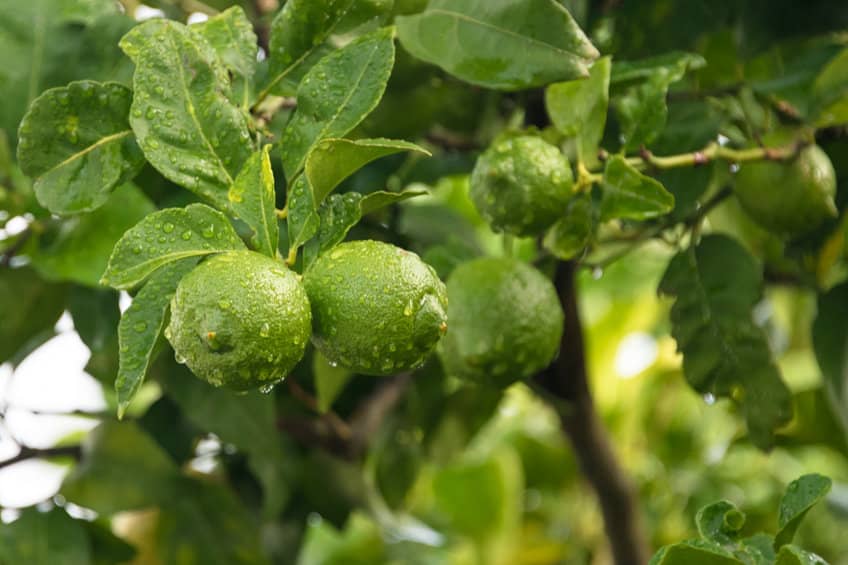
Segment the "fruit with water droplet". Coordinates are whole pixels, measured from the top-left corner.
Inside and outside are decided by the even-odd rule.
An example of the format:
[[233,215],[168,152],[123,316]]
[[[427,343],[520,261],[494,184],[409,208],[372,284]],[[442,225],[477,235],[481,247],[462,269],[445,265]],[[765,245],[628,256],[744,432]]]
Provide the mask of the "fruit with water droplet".
[[176,353],[196,375],[216,386],[222,385],[238,390],[246,390],[275,383],[285,377],[302,357],[311,328],[311,311],[306,293],[296,274],[286,268],[278,261],[251,251],[237,251],[217,255],[202,263],[182,279],[171,302],[171,319],[167,336]]
[[[353,241],[340,244],[317,259],[304,275],[304,283],[312,305],[314,326],[312,340],[318,350],[330,361],[362,374],[387,375],[413,368],[422,358],[430,353],[447,328],[447,300],[445,287],[432,268],[415,254],[386,243],[374,241]],[[407,343],[409,348],[390,347],[399,343]],[[345,283],[339,285],[335,278],[340,276]],[[385,293],[384,287],[389,287],[391,292]]]
[[522,136],[503,140],[494,144],[478,158],[470,180],[470,195],[476,207],[495,231],[508,233],[520,236],[534,236],[542,233],[564,214],[572,194],[573,178],[569,162],[556,147],[537,137]]
[[474,382],[502,387],[531,376],[549,365],[557,353],[563,330],[564,315],[555,290],[550,280],[532,266],[518,260],[507,258],[479,258],[463,264],[455,269],[448,280],[447,287],[451,310],[451,327],[439,346],[439,353],[448,374]]

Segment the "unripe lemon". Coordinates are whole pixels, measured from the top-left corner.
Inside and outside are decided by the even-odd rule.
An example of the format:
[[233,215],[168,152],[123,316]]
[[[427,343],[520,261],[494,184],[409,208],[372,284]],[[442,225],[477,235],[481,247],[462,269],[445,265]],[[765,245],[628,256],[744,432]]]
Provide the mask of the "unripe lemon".
[[413,253],[383,242],[366,240],[342,243],[317,259],[304,275],[305,287],[311,302],[314,322],[312,340],[317,349],[332,362],[362,374],[387,375],[419,366],[447,329],[447,300],[445,286],[432,268]]
[[542,233],[564,214],[568,202],[572,194],[573,177],[569,162],[556,147],[537,137],[524,136],[507,139],[494,144],[478,158],[470,179],[470,194],[475,206],[495,231],[508,233],[520,236],[534,236]]
[[222,385],[239,390],[271,386],[286,376],[302,357],[311,331],[311,313],[308,298],[298,276],[278,261],[252,251],[237,251],[217,255],[203,262],[182,279],[171,302],[171,320],[165,334],[173,347],[178,360],[184,361],[194,374],[217,387]]
[[794,236],[809,232],[822,224],[826,219],[835,217],[838,213],[834,200],[836,189],[836,176],[830,159],[817,145],[804,148],[797,157],[788,162],[773,162],[767,161],[747,163],[742,165],[737,175],[735,191],[741,205],[748,215],[764,228],[779,235]]
[[463,264],[456,268],[448,279],[447,287],[451,308],[451,327],[439,348],[441,358],[448,374],[479,383],[502,387],[532,375],[549,365],[557,353],[563,330],[564,316],[556,291],[549,279],[533,267],[520,261],[507,258],[480,258]]

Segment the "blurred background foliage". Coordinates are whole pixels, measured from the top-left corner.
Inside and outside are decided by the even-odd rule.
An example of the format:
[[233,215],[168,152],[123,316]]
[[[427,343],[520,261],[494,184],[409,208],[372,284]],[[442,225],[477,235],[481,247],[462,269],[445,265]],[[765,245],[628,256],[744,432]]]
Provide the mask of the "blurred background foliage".
[[[74,433],[45,448],[6,449],[9,459],[45,456],[68,471],[58,494],[33,507],[4,509],[0,535],[0,563],[278,563],[284,565],[542,565],[610,562],[600,513],[551,409],[523,383],[502,392],[464,386],[445,375],[434,358],[411,379],[382,380],[345,373],[309,351],[290,381],[269,395],[236,395],[207,387],[175,362],[166,342],[150,377],[122,423],[115,420],[113,381],[117,365],[116,325],[121,297],[96,285],[113,244],[125,229],[155,208],[185,204],[193,199],[148,167],[93,215],[54,218],[39,207],[13,158],[17,124],[34,93],[81,77],[128,81],[132,65],[117,51],[117,40],[148,7],[183,21],[191,14],[240,4],[262,30],[278,5],[274,0],[241,1],[124,0],[122,13],[97,0],[0,0],[0,201],[4,255],[0,286],[0,342],[6,391],[15,380],[15,367],[55,335],[54,324],[65,311],[90,354],[85,370],[103,386],[104,410],[76,416],[99,424],[90,434]],[[748,514],[747,531],[776,530],[776,509],[787,482],[808,471],[826,474],[836,481],[828,502],[812,511],[799,533],[799,543],[837,565],[848,562],[848,443],[843,426],[822,393],[822,376],[811,347],[810,326],[816,314],[815,294],[790,283],[799,272],[814,271],[828,286],[845,278],[844,253],[810,253],[810,243],[782,244],[746,220],[732,199],[708,214],[708,229],[732,233],[763,261],[774,282],[757,310],[795,399],[796,417],[780,434],[779,446],[765,454],[746,441],[742,420],[731,402],[699,397],[686,384],[669,330],[669,302],[656,297],[656,287],[674,248],[653,240],[602,269],[594,256],[584,257],[579,289],[594,396],[620,458],[637,489],[652,548],[695,536],[694,513],[706,503],[728,498]],[[701,54],[707,62],[669,90],[668,126],[650,148],[659,154],[694,150],[720,133],[731,140],[746,139],[759,122],[778,119],[774,108],[804,114],[811,82],[848,43],[848,6],[838,1],[561,0],[603,53],[622,61],[682,51]],[[365,192],[418,185],[432,194],[365,218],[350,237],[392,240],[421,254],[445,278],[457,263],[480,254],[501,254],[501,239],[490,232],[468,200],[468,176],[477,152],[504,128],[522,124],[539,104],[539,92],[495,93],[464,84],[401,50],[385,98],[356,134],[421,140],[436,153],[430,160],[396,155],[366,166],[339,189]],[[680,218],[729,174],[718,166],[661,173],[662,180],[677,197]],[[848,137],[843,127],[825,131],[820,142],[838,169],[840,204],[848,193]],[[413,0],[363,0],[365,26],[388,23],[395,14],[416,12],[427,3]],[[46,19],[49,40],[41,67],[34,66],[30,22],[35,14]],[[359,448],[353,452],[333,440],[337,417],[353,423]],[[551,266],[532,240],[520,240],[516,252],[544,269]],[[617,149],[619,122],[611,112],[603,146]],[[0,389],[2,415],[28,410]],[[7,448],[15,433],[8,421],[0,421]],[[278,131],[288,115],[281,111],[267,128]],[[321,414],[303,398],[317,398]],[[5,479],[2,490],[17,488]]]

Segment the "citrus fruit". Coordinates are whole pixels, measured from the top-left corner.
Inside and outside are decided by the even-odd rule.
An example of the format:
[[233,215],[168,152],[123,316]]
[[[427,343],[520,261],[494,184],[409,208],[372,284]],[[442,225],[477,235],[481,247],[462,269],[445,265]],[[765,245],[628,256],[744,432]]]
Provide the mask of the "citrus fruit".
[[226,386],[239,390],[271,386],[286,376],[302,357],[311,331],[311,313],[307,295],[297,275],[278,261],[252,251],[237,251],[217,255],[203,262],[182,279],[171,302],[171,319],[165,334],[173,347],[178,360],[185,363],[193,373],[216,386]]
[[563,329],[564,316],[556,292],[550,280],[533,267],[517,260],[506,258],[480,258],[463,264],[456,268],[448,279],[447,287],[451,310],[451,328],[439,346],[440,355],[448,374],[479,383],[505,386],[534,374],[550,364],[557,353]]
[[743,164],[737,174],[735,192],[740,203],[747,214],[761,226],[774,233],[785,236],[795,236],[813,230],[829,218],[835,217],[838,213],[834,201],[836,189],[836,176],[830,159],[818,146],[812,145],[803,149],[797,157],[787,162],[762,161]]
[[447,329],[447,300],[445,287],[432,268],[413,253],[383,242],[367,240],[342,243],[318,258],[304,275],[304,284],[311,302],[314,322],[312,340],[317,349],[332,362],[362,374],[387,375],[419,366]]
[[494,144],[479,157],[471,176],[470,187],[471,198],[478,210],[494,231],[505,232],[520,236],[532,236],[540,234],[553,224],[564,213],[572,192],[573,177],[569,162],[556,147],[537,137],[523,136],[506,139]]

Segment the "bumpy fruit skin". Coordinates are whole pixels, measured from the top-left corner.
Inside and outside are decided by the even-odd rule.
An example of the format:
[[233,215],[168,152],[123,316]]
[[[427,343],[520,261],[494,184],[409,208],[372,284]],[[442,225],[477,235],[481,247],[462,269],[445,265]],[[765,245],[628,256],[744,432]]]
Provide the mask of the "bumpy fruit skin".
[[555,290],[551,282],[537,270],[528,264],[509,258],[480,258],[463,264],[456,268],[449,278],[447,285],[451,309],[451,329],[439,345],[439,353],[448,374],[478,383],[502,387],[531,376],[550,364],[558,350],[563,330],[564,315]]
[[178,360],[184,361],[194,374],[212,384],[240,390],[271,386],[286,376],[302,357],[311,332],[311,311],[306,292],[297,275],[280,262],[251,251],[237,251],[214,256],[202,263],[182,279],[171,302],[171,319],[165,334],[175,351]]
[[736,182],[736,194],[741,205],[748,215],[765,229],[782,236],[796,236],[813,230],[829,218],[836,217],[838,213],[834,200],[836,189],[836,176],[830,158],[817,146],[808,146],[791,162],[755,162],[743,164],[738,172]]
[[304,282],[313,310],[313,343],[320,352],[331,361],[359,373],[378,376],[394,374],[420,365],[447,330],[447,298],[445,286],[433,269],[413,253],[383,242],[367,240],[342,243],[317,259],[304,275]]
[[573,177],[569,162],[556,147],[537,137],[523,136],[497,142],[479,157],[471,176],[470,185],[470,194],[475,206],[495,231],[508,233],[523,237],[539,235],[564,214],[568,202],[572,195]]

